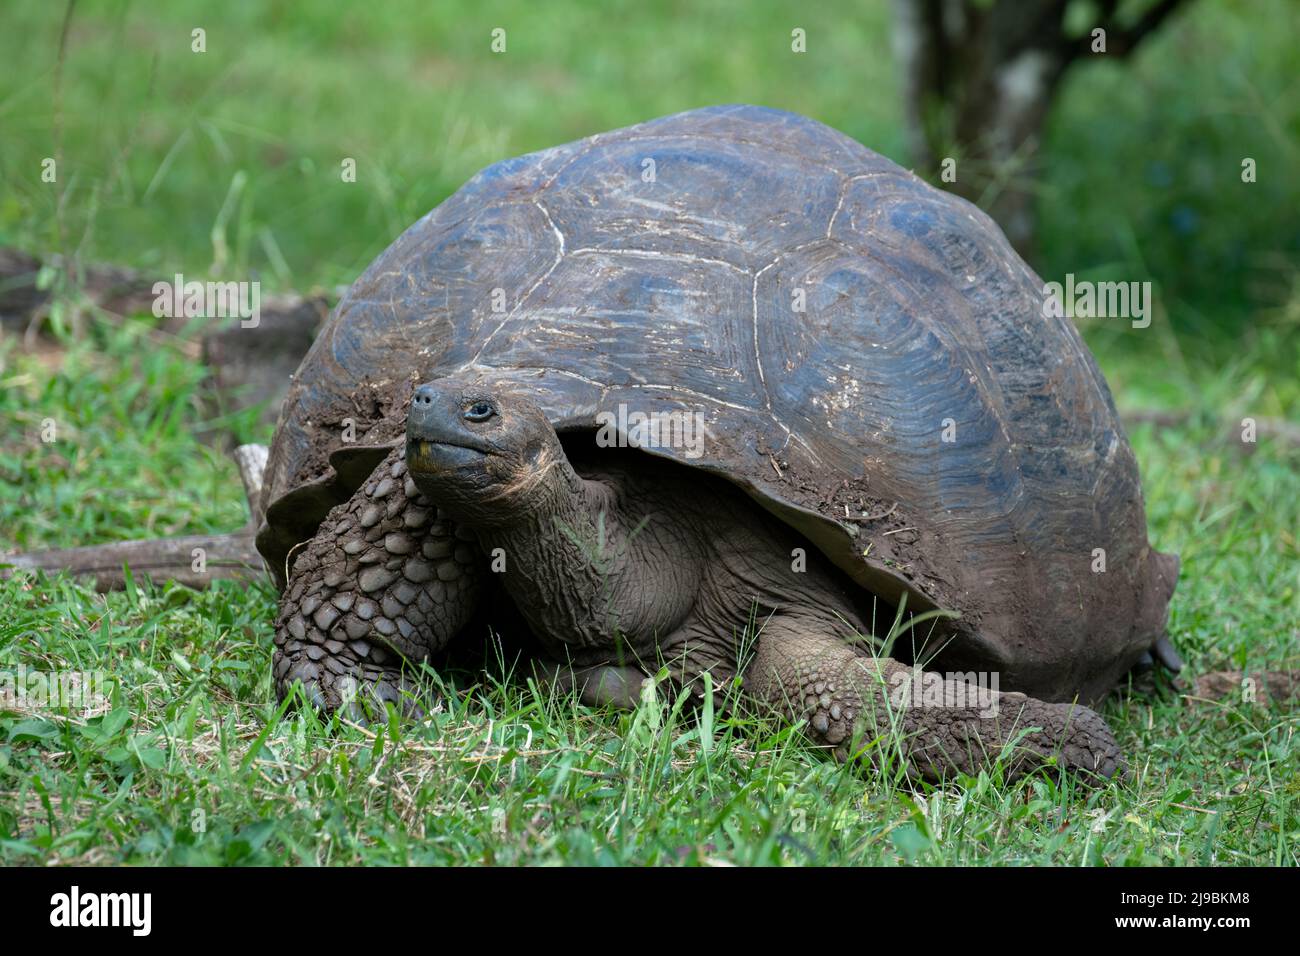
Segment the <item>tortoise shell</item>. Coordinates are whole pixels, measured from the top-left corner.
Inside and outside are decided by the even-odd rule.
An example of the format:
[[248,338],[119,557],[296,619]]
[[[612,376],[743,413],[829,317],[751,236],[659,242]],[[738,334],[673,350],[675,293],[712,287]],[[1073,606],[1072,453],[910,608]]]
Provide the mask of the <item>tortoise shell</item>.
[[1051,700],[1103,696],[1162,633],[1178,560],[1150,549],[1136,463],[1102,374],[1069,319],[1043,316],[1043,284],[986,215],[828,127],[796,114],[748,106],[725,106],[682,113],[492,165],[406,231],[351,286],[299,368],[283,406],[268,462],[259,549],[282,585],[296,544],[311,538],[330,507],[347,499],[401,433],[414,384],[455,374],[528,391],[562,433],[595,428],[599,412],[702,414],[706,438],[698,458],[672,446],[645,450],[724,477],[800,532],[864,589],[908,610],[949,609],[961,616],[944,624],[938,667],[999,672],[1002,686]]

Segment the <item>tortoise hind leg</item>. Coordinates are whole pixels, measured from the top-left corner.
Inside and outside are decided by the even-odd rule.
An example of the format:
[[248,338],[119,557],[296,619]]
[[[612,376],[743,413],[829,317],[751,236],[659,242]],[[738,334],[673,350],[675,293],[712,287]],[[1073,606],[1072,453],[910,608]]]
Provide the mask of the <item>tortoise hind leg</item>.
[[1163,634],[1152,648],[1156,660],[1167,670],[1172,674],[1177,674],[1182,670],[1184,663],[1177,650],[1167,634]]
[[480,598],[486,571],[479,547],[436,513],[435,507],[413,486],[400,447],[389,454],[348,502],[333,508],[312,540],[305,545],[291,571],[276,618],[273,669],[277,695],[282,700],[296,682],[301,682],[313,704],[329,712],[346,706],[357,717],[364,698],[398,704],[408,713],[420,712],[420,688],[402,674],[403,659],[417,663],[446,646],[470,619]]
[[937,782],[960,771],[973,776],[1005,755],[1006,780],[1016,779],[1056,759],[1056,766],[1111,778],[1122,766],[1122,758],[1112,733],[1098,714],[1083,706],[1043,702],[1018,693],[1002,693],[919,671],[891,659],[875,658],[849,646],[813,621],[777,615],[765,623],[744,676],[744,686],[748,694],[792,720],[807,719],[812,739],[833,749],[837,759],[847,760],[854,746],[865,746],[876,763],[896,746],[910,777]]
[[575,667],[557,660],[544,659],[533,662],[533,674],[542,689],[564,695],[575,693],[582,703],[593,708],[609,707],[625,710],[634,710],[640,700],[642,687],[647,675],[637,667],[604,664],[584,667]]

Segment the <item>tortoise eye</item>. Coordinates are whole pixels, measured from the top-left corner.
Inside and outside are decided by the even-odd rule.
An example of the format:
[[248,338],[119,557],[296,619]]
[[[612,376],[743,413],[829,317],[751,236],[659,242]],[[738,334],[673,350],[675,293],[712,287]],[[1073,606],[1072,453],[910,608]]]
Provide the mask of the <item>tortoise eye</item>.
[[489,420],[496,414],[496,410],[492,403],[480,400],[474,403],[464,411],[463,416],[466,420],[474,422],[481,422]]

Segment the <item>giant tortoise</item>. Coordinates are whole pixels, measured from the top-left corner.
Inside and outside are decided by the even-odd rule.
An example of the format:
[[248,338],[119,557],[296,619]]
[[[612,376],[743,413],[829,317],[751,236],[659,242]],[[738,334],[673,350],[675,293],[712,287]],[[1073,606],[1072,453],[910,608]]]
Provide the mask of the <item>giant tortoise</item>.
[[1013,775],[1047,764],[1109,776],[1123,763],[1108,727],[1090,708],[1139,662],[1175,658],[1164,631],[1178,560],[1150,548],[1137,468],[1103,376],[1069,320],[1045,314],[1042,283],[985,214],[824,125],[786,112],[743,105],[689,111],[489,166],[395,241],[351,287],[294,376],[269,454],[258,547],[283,593],[275,626],[274,681],[281,696],[300,683],[306,699],[327,711],[385,700],[417,712],[427,701],[410,669],[458,638],[473,617],[512,607],[553,662],[537,672],[595,703],[634,704],[644,676],[665,667],[686,693],[750,702],[806,724],[808,736],[843,759],[869,753],[924,779],[980,770],[1000,755]]

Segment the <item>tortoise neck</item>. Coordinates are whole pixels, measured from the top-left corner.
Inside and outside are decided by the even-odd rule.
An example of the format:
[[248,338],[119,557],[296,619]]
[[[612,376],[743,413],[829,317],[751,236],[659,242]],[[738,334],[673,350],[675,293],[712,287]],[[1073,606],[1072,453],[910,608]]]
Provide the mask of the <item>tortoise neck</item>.
[[561,457],[550,463],[536,475],[529,478],[527,487],[511,497],[509,506],[497,508],[492,520],[477,525],[479,539],[485,548],[498,547],[505,549],[508,554],[537,559],[539,567],[546,559],[546,554],[564,528],[573,528],[593,522],[597,514],[608,509],[610,496],[605,485],[583,479],[566,459]]
[[612,559],[622,540],[615,490],[605,482],[583,479],[567,462],[548,477],[544,495],[537,498],[537,505],[517,514],[512,521],[477,528],[478,539],[492,570],[501,574],[507,592],[539,638],[554,646],[564,645],[577,654],[600,647],[603,637],[609,633],[609,624],[595,612],[605,604],[600,595],[606,594],[621,562]]

